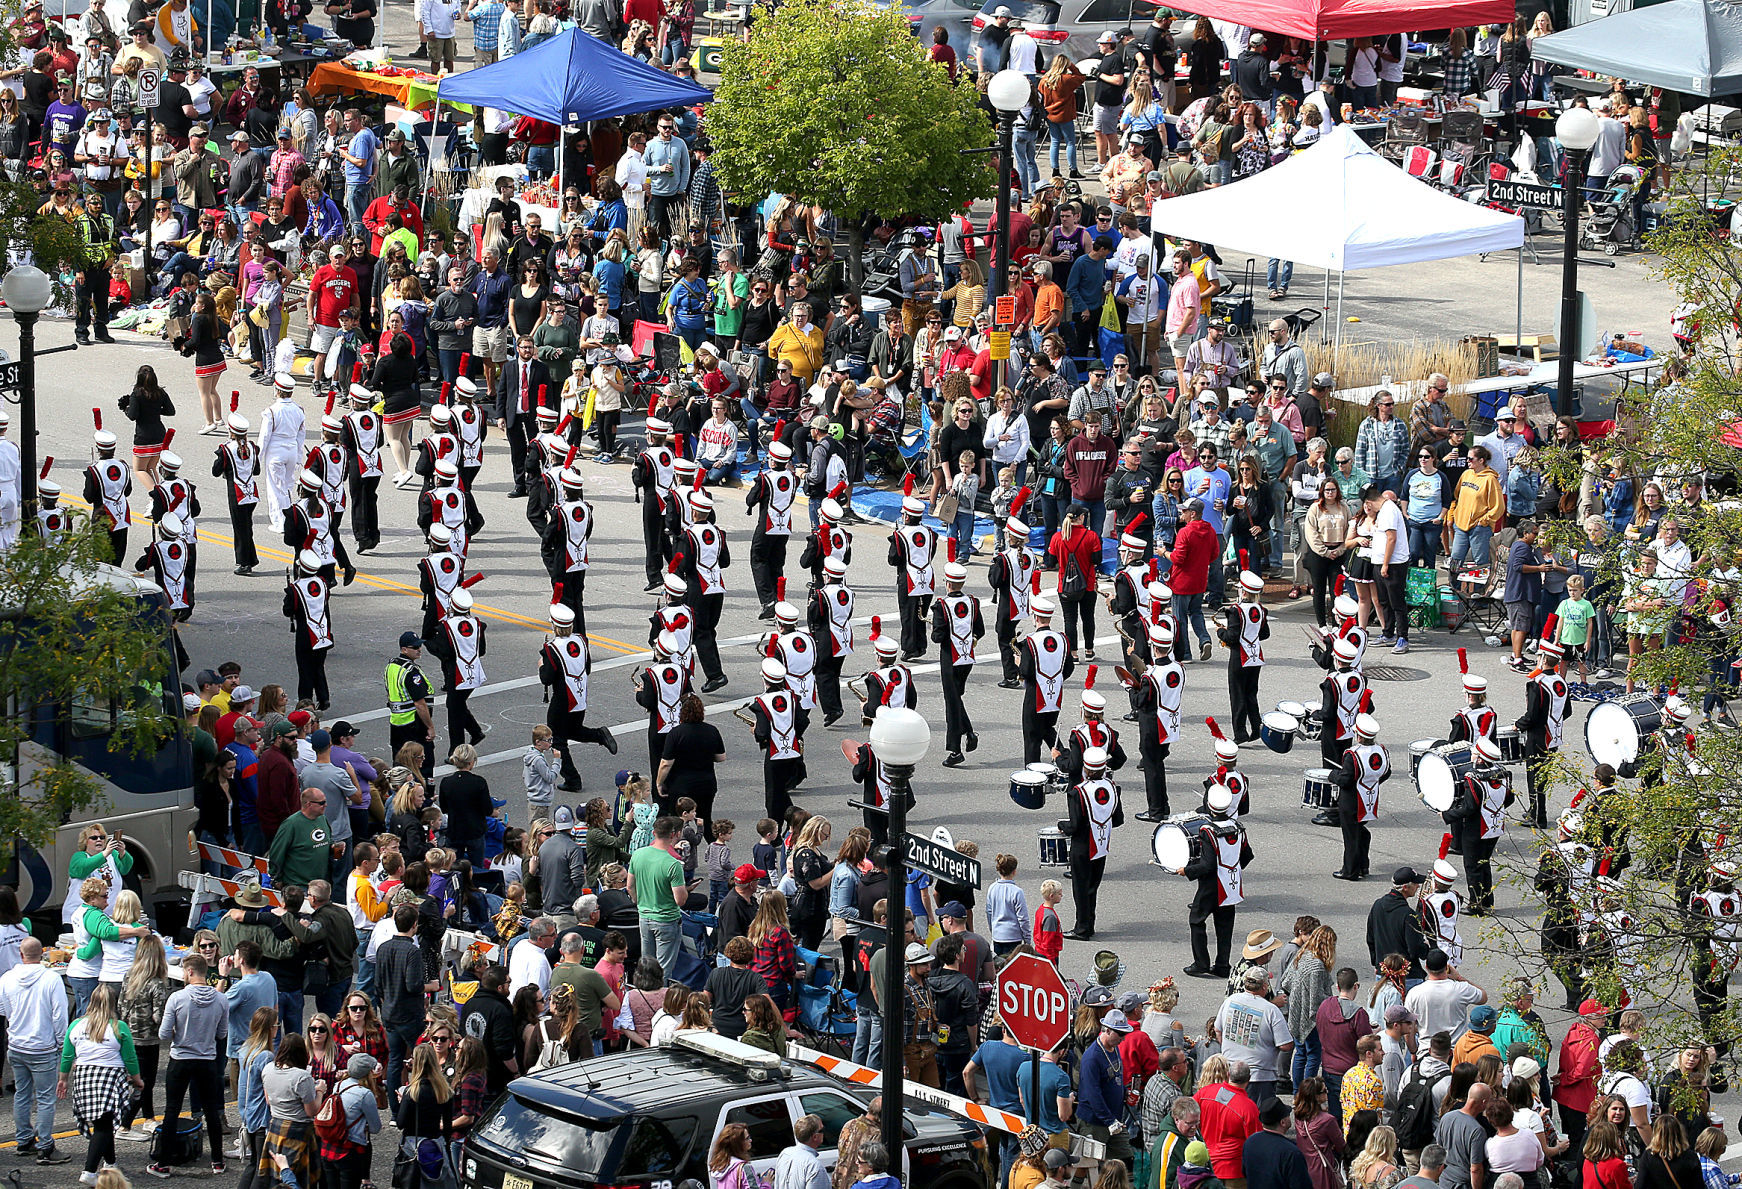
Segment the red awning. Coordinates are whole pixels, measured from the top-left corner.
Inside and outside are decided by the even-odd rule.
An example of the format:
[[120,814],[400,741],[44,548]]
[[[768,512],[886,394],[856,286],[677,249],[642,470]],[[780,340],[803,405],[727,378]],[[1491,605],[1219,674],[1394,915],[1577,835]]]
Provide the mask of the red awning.
[[1309,0],[1193,0],[1185,9],[1191,13],[1243,24],[1257,30],[1315,40],[1325,40],[1509,22],[1514,19],[1514,0]]

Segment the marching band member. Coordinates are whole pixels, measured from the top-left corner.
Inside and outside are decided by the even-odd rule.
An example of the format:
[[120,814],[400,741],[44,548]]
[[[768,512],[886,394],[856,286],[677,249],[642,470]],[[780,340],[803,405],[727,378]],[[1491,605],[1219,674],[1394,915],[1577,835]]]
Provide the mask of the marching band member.
[[238,411],[239,395],[233,392],[231,410],[224,423],[231,437],[217,448],[212,469],[213,476],[224,479],[232,534],[235,563],[234,574],[250,577],[259,563],[254,537],[252,516],[259,499],[260,451],[249,443],[250,422]]
[[586,726],[590,669],[590,648],[586,637],[574,632],[575,616],[573,610],[559,599],[552,602],[548,614],[554,633],[544,641],[540,651],[539,680],[546,689],[547,700],[546,723],[554,737],[554,746],[559,755],[565,790],[580,791],[582,782],[568,749],[570,741],[597,743],[614,756],[618,750],[616,739],[609,730]]
[[[871,834],[873,846],[887,842],[889,833],[888,806],[893,787],[884,764],[875,756],[871,743],[865,742],[857,745],[852,764],[851,775],[854,782],[862,786],[863,823]],[[917,801],[910,782],[907,787],[906,808],[910,813]]]
[[171,430],[159,459],[159,485],[148,494],[150,518],[156,523],[169,514],[176,514],[182,525],[180,539],[188,549],[188,557],[191,563],[197,559],[197,518],[202,510],[195,485],[181,474],[184,460],[168,449],[168,441],[175,433]]
[[[811,571],[813,587],[821,584],[824,566],[829,558],[839,558],[844,565],[851,563],[852,543],[851,533],[841,526],[847,513],[832,493],[820,502],[817,526],[810,531],[800,558],[800,566]],[[839,489],[837,494],[846,495],[845,489]]]
[[1166,764],[1172,744],[1179,736],[1185,671],[1173,654],[1174,628],[1168,619],[1157,618],[1146,626],[1150,653],[1159,662],[1146,665],[1139,659],[1134,667],[1136,678],[1130,686],[1131,705],[1138,716],[1140,732],[1140,756],[1145,777],[1146,808],[1135,816],[1144,822],[1158,822],[1169,815]]
[[1364,658],[1369,632],[1358,624],[1360,606],[1357,600],[1343,591],[1345,577],[1339,574],[1336,583],[1332,612],[1336,622],[1334,628],[1323,629],[1321,642],[1312,645],[1311,654],[1320,667],[1328,670],[1333,667],[1335,639],[1341,638],[1350,640],[1354,647],[1354,658],[1350,667],[1359,673],[1364,673]]
[[[1716,1025],[1724,1017],[1728,980],[1742,954],[1742,899],[1735,887],[1736,869],[1732,859],[1718,859],[1707,866],[1707,889],[1691,894],[1688,907],[1698,929],[1693,976],[1694,1001],[1704,1031],[1720,1062],[1729,1054],[1731,1047],[1726,1031]],[[1727,1079],[1720,1066],[1713,1069],[1714,1082]],[[1725,838],[1721,835],[1714,846],[1714,851],[1721,851]],[[1714,1092],[1724,1092],[1715,1083]]]
[[1445,833],[1442,838],[1438,857],[1433,866],[1429,885],[1422,893],[1418,906],[1422,929],[1432,946],[1445,952],[1451,965],[1455,968],[1461,964],[1463,953],[1459,926],[1463,899],[1454,886],[1459,872],[1446,858],[1454,841],[1453,833]]
[[1488,682],[1486,678],[1469,672],[1466,648],[1458,648],[1462,687],[1466,697],[1466,705],[1452,716],[1448,734],[1451,742],[1473,742],[1479,738],[1485,738],[1497,744],[1498,718],[1497,712],[1487,705]]
[[280,373],[274,377],[275,400],[261,415],[259,443],[267,489],[269,521],[274,532],[282,531],[284,518],[295,497],[298,474],[305,455],[305,414],[295,399],[295,380],[289,373]]
[[344,585],[350,585],[356,575],[356,568],[351,562],[342,541],[333,531],[333,512],[321,496],[322,480],[311,471],[304,470],[298,480],[302,499],[287,510],[284,518],[283,541],[291,550],[311,552],[321,561],[323,577],[329,588],[333,585],[340,568],[344,574]]
[[486,410],[477,403],[477,387],[463,372],[454,382],[452,392],[457,401],[452,407],[453,430],[459,445],[459,457],[457,461],[464,488],[470,492],[482,465],[484,441],[488,433],[488,415]]
[[808,724],[808,712],[800,707],[788,684],[788,673],[778,659],[770,657],[763,659],[761,669],[765,690],[750,701],[752,735],[763,752],[765,814],[776,822],[783,822],[791,805],[791,790],[805,779],[806,771],[803,755],[803,735]]
[[[1229,973],[1229,956],[1237,909],[1244,899],[1244,870],[1254,856],[1244,828],[1229,817],[1234,794],[1224,785],[1213,785],[1206,799],[1211,821],[1200,826],[1200,846],[1178,874],[1197,881],[1197,888],[1188,914],[1193,960],[1183,973],[1198,978],[1226,978]],[[1212,964],[1208,942],[1208,925],[1213,921],[1216,934],[1216,953]]]
[[467,556],[472,535],[482,524],[482,518],[475,512],[475,506],[461,485],[459,469],[452,457],[444,457],[433,466],[432,485],[420,492],[416,524],[425,532],[432,523],[440,522],[450,530],[450,550],[463,557]]
[[675,478],[674,465],[676,454],[667,441],[672,432],[671,423],[656,415],[658,396],[650,404],[645,426],[646,444],[636,459],[631,476],[641,508],[646,580],[645,593],[657,593],[662,585],[661,568],[673,555],[672,539],[666,536],[666,518]]
[[686,599],[695,619],[694,636],[697,658],[706,677],[701,692],[710,693],[727,684],[717,646],[717,628],[725,597],[723,570],[731,565],[730,551],[724,534],[713,522],[713,500],[705,491],[695,492],[688,502],[696,520],[684,533],[681,552],[682,562],[676,571],[686,578]]
[[70,526],[70,516],[67,510],[59,507],[58,502],[62,493],[60,486],[48,478],[54,460],[52,456],[45,458],[39,473],[37,489],[38,505],[36,511],[38,531],[42,538],[51,544],[59,540]]
[[746,510],[756,515],[749,556],[752,581],[760,608],[758,619],[773,619],[777,580],[783,576],[787,548],[792,530],[792,511],[800,486],[790,467],[792,449],[778,438],[781,426],[777,424],[775,436],[766,450],[767,468],[758,475],[746,493],[745,502]]
[[1118,786],[1107,776],[1108,752],[1092,746],[1081,754],[1082,774],[1067,796],[1069,818],[1058,825],[1070,836],[1070,877],[1076,914],[1075,926],[1063,936],[1073,940],[1090,940],[1094,937],[1098,894],[1110,850],[1112,831],[1124,821]]
[[684,695],[690,692],[690,673],[688,667],[678,658],[678,641],[670,632],[660,632],[653,640],[653,660],[634,675],[632,682],[637,703],[647,710],[649,715],[648,731],[649,771],[657,773],[663,754],[665,736],[679,723],[680,704]]
[[1339,788],[1338,810],[1343,838],[1342,866],[1332,874],[1336,879],[1361,880],[1370,873],[1370,823],[1376,819],[1380,788],[1392,772],[1387,749],[1376,741],[1380,725],[1370,714],[1362,713],[1355,720],[1355,741],[1345,754],[1344,762],[1333,772],[1333,779]]
[[1158,561],[1148,557],[1149,542],[1136,534],[1147,519],[1147,514],[1140,514],[1128,525],[1118,541],[1118,568],[1107,590],[1109,614],[1123,643],[1126,666],[1132,667],[1135,659],[1149,660],[1147,633],[1144,629],[1149,620],[1151,600],[1150,584],[1157,581]]
[[16,544],[20,530],[21,456],[18,445],[5,437],[10,427],[10,416],[4,409],[0,409],[0,553],[9,550]]
[[799,627],[798,608],[785,600],[785,578],[777,579],[775,612],[776,630],[763,638],[762,645],[765,655],[778,658],[786,669],[788,686],[792,690],[800,708],[808,712],[814,710],[816,705],[815,669],[817,657],[816,641],[809,631]]
[[288,577],[282,612],[293,624],[299,699],[313,698],[319,710],[328,709],[330,699],[325,667],[327,658],[334,644],[330,618],[331,582],[321,574],[330,564],[310,547],[297,552],[293,573]]
[[947,543],[948,560],[944,568],[946,592],[934,600],[931,612],[932,640],[940,644],[940,672],[946,723],[946,754],[941,764],[946,767],[957,767],[966,762],[962,749],[973,751],[978,747],[978,738],[962,698],[974,665],[976,643],[984,634],[983,616],[979,598],[964,593],[963,587],[968,576],[967,568],[955,561],[954,539]]
[[1452,806],[1442,816],[1463,834],[1461,850],[1466,859],[1471,900],[1469,911],[1471,915],[1487,915],[1492,907],[1491,857],[1504,830],[1504,810],[1514,801],[1510,771],[1502,764],[1498,746],[1487,740],[1478,740],[1473,746],[1475,766],[1465,777]]
[[854,648],[853,616],[856,598],[855,592],[845,584],[846,564],[840,557],[829,557],[824,564],[822,585],[814,591],[807,604],[807,622],[813,639],[819,641],[815,665],[816,699],[824,714],[823,727],[831,726],[842,717],[841,670]]
[[1334,768],[1341,763],[1342,756],[1353,739],[1354,718],[1364,707],[1368,692],[1364,676],[1353,667],[1359,656],[1359,648],[1348,636],[1338,636],[1332,643],[1332,668],[1320,685],[1321,717],[1322,726],[1320,735],[1321,755],[1325,767]]
[[128,531],[131,523],[131,512],[128,498],[133,487],[131,471],[125,462],[115,458],[118,440],[113,432],[102,428],[100,410],[93,409],[96,428],[93,439],[97,459],[85,468],[83,498],[95,516],[100,515],[106,523],[112,559],[119,565],[126,557]]
[[156,521],[156,539],[148,543],[143,553],[135,562],[132,568],[140,576],[150,573],[157,585],[163,589],[173,622],[184,622],[190,618],[194,602],[194,577],[195,559],[193,551],[184,539],[185,521],[173,511],[162,514]]
[[426,529],[428,552],[418,563],[420,593],[422,598],[423,619],[420,638],[431,641],[437,637],[441,620],[449,613],[451,597],[465,578],[465,559],[449,549],[451,535],[447,527],[436,522]]
[[863,677],[865,692],[861,709],[863,725],[870,725],[881,705],[917,709],[917,690],[910,667],[898,659],[900,648],[898,639],[882,631],[881,617],[873,616],[869,639],[880,666]]
[[998,687],[1005,689],[1021,689],[1019,654],[1016,639],[1017,625],[1027,616],[1031,594],[1038,590],[1039,562],[1027,545],[1029,528],[1016,514],[1031,490],[1025,487],[1018,490],[1005,524],[1006,547],[993,555],[987,579],[996,599],[995,634],[1002,674]]
[[1074,668],[1065,634],[1052,628],[1051,623],[1055,608],[1051,598],[1035,593],[1030,599],[1030,612],[1036,626],[1023,641],[1019,673],[1025,689],[1021,717],[1025,764],[1038,762],[1043,744],[1050,748],[1057,746],[1056,722],[1061,711],[1064,686]]
[[469,709],[468,701],[473,691],[481,687],[486,681],[483,659],[486,651],[485,623],[472,613],[473,597],[464,585],[452,592],[448,613],[440,622],[438,634],[428,640],[431,650],[444,662],[450,745],[455,746],[462,742],[480,743],[489,730],[489,726],[480,724]]
[[429,430],[419,443],[417,458],[413,465],[413,472],[423,479],[422,489],[427,490],[435,484],[438,464],[444,460],[453,462],[458,475],[459,439],[453,428],[453,413],[447,402],[449,387],[444,384],[439,402],[429,410]]
[[682,561],[681,554],[671,559],[670,568],[663,576],[661,584],[665,602],[650,615],[649,643],[653,644],[663,635],[669,635],[672,643],[672,658],[693,675],[696,666],[695,631],[695,615],[688,603],[688,583],[676,572]]
[[384,433],[381,416],[374,412],[375,393],[363,384],[354,382],[348,390],[352,409],[341,417],[341,445],[348,455],[347,480],[353,516],[353,535],[359,552],[365,553],[376,549],[380,542],[378,490],[383,474],[381,455]]
[[1087,669],[1081,700],[1082,723],[1073,728],[1060,747],[1052,749],[1052,759],[1073,784],[1080,781],[1084,773],[1083,757],[1090,748],[1100,748],[1107,756],[1107,771],[1117,771],[1125,765],[1127,756],[1119,740],[1118,731],[1106,722],[1107,701],[1104,695],[1094,688],[1099,666],[1091,664]]
[[1233,798],[1226,814],[1232,821],[1251,813],[1250,788],[1246,775],[1237,770],[1239,755],[1238,745],[1228,738],[1214,718],[1206,717],[1205,723],[1212,735],[1217,765],[1216,771],[1204,781],[1206,800],[1205,809],[1209,792],[1218,785],[1226,787]]
[[593,505],[583,497],[583,478],[571,465],[576,448],[572,446],[558,475],[559,494],[541,541],[541,557],[551,581],[563,590],[561,601],[575,613],[576,632],[585,636],[584,592],[589,563],[589,545],[594,523]]
[[571,444],[562,432],[566,423],[557,410],[544,403],[542,399],[535,412],[537,431],[525,452],[522,469],[516,484],[524,489],[527,495],[526,516],[537,534],[542,537],[560,489],[558,475],[567,462]]
[[935,589],[934,567],[938,535],[923,523],[925,504],[912,494],[914,481],[910,473],[904,481],[904,494],[901,506],[902,522],[890,535],[888,564],[896,569],[896,591],[901,628],[902,661],[910,661],[923,657],[927,650],[925,627]]
[[1563,646],[1556,640],[1558,616],[1549,614],[1538,647],[1538,668],[1526,679],[1526,712],[1514,724],[1524,734],[1526,771],[1530,823],[1539,829],[1547,829],[1547,795],[1553,756],[1561,746],[1570,693],[1565,677],[1558,670]]
[[1246,556],[1242,550],[1239,601],[1225,610],[1225,622],[1218,630],[1218,638],[1229,651],[1228,680],[1233,719],[1234,741],[1236,745],[1259,738],[1260,714],[1258,699],[1258,681],[1264,661],[1262,642],[1269,638],[1268,612],[1258,603],[1263,591],[1263,577],[1245,567]]

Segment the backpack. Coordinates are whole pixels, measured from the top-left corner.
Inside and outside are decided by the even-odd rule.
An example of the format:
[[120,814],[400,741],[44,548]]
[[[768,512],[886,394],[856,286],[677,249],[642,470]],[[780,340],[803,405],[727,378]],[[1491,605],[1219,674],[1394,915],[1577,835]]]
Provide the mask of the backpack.
[[324,1146],[334,1150],[344,1149],[348,1142],[349,1122],[340,1091],[335,1090],[329,1094],[319,1107],[313,1120],[314,1129]]
[[1431,1091],[1436,1084],[1450,1076],[1450,1070],[1435,1076],[1430,1080],[1422,1076],[1419,1064],[1412,1069],[1400,1092],[1392,1123],[1400,1150],[1417,1151],[1432,1143],[1437,1120]]
[[569,1063],[570,1058],[560,1037],[551,1037],[546,1029],[540,1029],[541,1046],[532,1068],[532,1073]]

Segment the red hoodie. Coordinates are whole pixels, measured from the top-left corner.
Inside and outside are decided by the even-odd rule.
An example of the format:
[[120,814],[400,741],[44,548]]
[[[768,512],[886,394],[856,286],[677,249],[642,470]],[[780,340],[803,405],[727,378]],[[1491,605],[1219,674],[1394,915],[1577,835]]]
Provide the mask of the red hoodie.
[[1218,538],[1213,529],[1201,519],[1180,525],[1170,557],[1172,567],[1167,583],[1177,596],[1206,593],[1210,566],[1214,564],[1218,550]]
[[1087,582],[1087,592],[1093,594],[1097,588],[1098,571],[1103,555],[1102,541],[1099,535],[1086,526],[1078,525],[1067,537],[1064,531],[1055,532],[1048,546],[1048,552],[1059,561],[1057,590],[1063,595],[1067,556],[1075,556],[1078,566]]

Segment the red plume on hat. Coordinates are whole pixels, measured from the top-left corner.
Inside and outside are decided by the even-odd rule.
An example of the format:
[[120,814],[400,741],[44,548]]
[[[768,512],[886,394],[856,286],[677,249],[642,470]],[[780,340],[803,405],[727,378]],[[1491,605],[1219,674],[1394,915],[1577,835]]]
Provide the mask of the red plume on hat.
[[902,491],[904,497],[910,497],[913,495],[915,483],[915,477],[910,471],[904,478]]
[[92,410],[95,429],[100,432],[103,428],[102,421],[102,416],[100,408],[94,407]]
[[166,431],[165,436],[161,445],[161,449],[168,450],[172,442],[176,432],[175,428],[171,428]]
[[544,408],[548,407],[548,385],[542,384],[539,387],[539,392],[537,404],[539,408]]
[[786,423],[785,418],[779,418],[773,428],[768,439],[770,443],[780,442],[784,434]]
[[1151,557],[1148,563],[1146,578],[1146,583],[1155,583],[1158,579],[1158,558]]
[[1150,608],[1150,620],[1152,624],[1158,624],[1162,622],[1162,618],[1165,613],[1162,601],[1158,599],[1152,600]]
[[777,658],[778,654],[778,646],[779,632],[770,632],[767,637],[767,641],[764,650],[764,655],[769,658]]
[[1032,493],[1032,489],[1028,485],[1019,488],[1012,500],[1007,516],[1016,518]]
[[647,412],[647,417],[651,419],[655,417],[659,401],[659,396],[656,391],[654,395],[650,400]]
[[1339,574],[1335,581],[1333,593],[1335,597],[1343,594],[1345,579],[1345,575]]
[[1213,717],[1206,717],[1205,722],[1213,737],[1219,740],[1226,740],[1226,736],[1216,721]]
[[1094,688],[1098,672],[1098,665],[1092,664],[1088,666],[1085,676],[1084,690],[1088,691]]
[[1149,519],[1148,513],[1141,513],[1125,527],[1124,532],[1134,534],[1138,533]]
[[444,381],[441,386],[438,398],[438,403],[445,406],[450,403],[452,384]]
[[1039,595],[1041,590],[1041,569],[1037,565],[1031,573],[1031,591],[1033,595]]
[[328,393],[323,411],[324,415],[331,415],[334,408],[337,394],[336,389]]
[[783,575],[777,578],[776,587],[776,602],[784,602],[786,599],[787,578]]
[[1363,713],[1371,714],[1373,711],[1373,697],[1371,688],[1364,690],[1360,708]]
[[472,358],[469,352],[462,354],[458,362],[457,375],[464,376],[468,374],[469,370],[469,365]]
[[562,602],[564,590],[564,584],[558,580],[553,586],[551,601],[553,604]]
[[1611,868],[1612,860],[1612,855],[1606,854],[1599,864],[1598,875],[1604,877],[1608,877]]
[[674,554],[669,563],[668,562],[667,572],[673,574],[677,574],[685,559],[685,553],[679,552]]
[[1573,797],[1570,802],[1569,809],[1575,809],[1585,800],[1590,796],[1590,790],[1588,787],[1581,787]]
[[1238,550],[1238,554],[1241,570],[1246,571],[1250,569],[1247,550]]
[[838,483],[828,493],[828,498],[839,501],[849,493],[849,484],[847,480],[843,480]]
[[1442,837],[1439,848],[1437,859],[1442,861],[1446,859],[1448,855],[1453,842],[1453,835],[1449,832],[1445,832]]
[[579,449],[579,442],[571,445],[566,454],[563,466],[564,469],[571,467],[575,459]]
[[692,490],[698,492],[703,489],[706,472],[702,467],[698,465],[693,482]]
[[359,361],[353,364],[351,379],[351,383],[356,384],[361,383],[363,374],[363,364]]
[[956,539],[952,537],[946,540],[946,561],[953,564],[956,560]]
[[1469,669],[1467,650],[1463,647],[1459,647],[1457,651],[1460,673],[1464,675],[1468,675]]
[[873,644],[881,637],[881,616],[873,616],[871,619],[871,626],[870,639]]
[[561,419],[560,419],[554,432],[555,436],[562,437],[572,420],[570,414],[564,413]]
[[54,461],[53,456],[46,457],[40,469],[39,480],[47,480]]
[[1558,614],[1551,613],[1546,617],[1541,637],[1542,641],[1553,641],[1558,626]]
[[460,587],[468,589],[480,582],[485,576],[484,572],[479,571],[468,576],[459,583]]
[[233,390],[230,403],[230,411],[235,412],[239,411],[240,398],[240,394],[238,390]]

